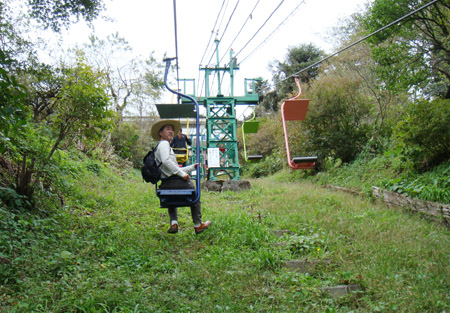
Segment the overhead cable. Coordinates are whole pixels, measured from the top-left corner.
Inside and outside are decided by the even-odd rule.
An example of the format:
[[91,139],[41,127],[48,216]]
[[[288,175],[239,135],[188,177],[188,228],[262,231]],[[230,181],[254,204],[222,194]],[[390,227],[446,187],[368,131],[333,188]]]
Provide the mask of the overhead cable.
[[[211,31],[211,35],[208,41],[207,46],[200,61],[199,65],[201,65],[206,54],[208,50],[209,46],[212,41],[213,40],[211,40],[215,31],[216,27],[218,21],[222,11],[225,4],[226,0],[223,0],[222,5],[217,16],[212,30]],[[199,96],[202,93],[205,82],[204,80],[202,84],[201,91],[199,87],[198,90],[200,90]],[[199,72],[198,79],[197,81],[200,82],[200,70]]]
[[233,16],[240,1],[241,0],[238,0],[229,18],[225,28],[220,39],[218,40],[221,41],[226,32],[226,31]]
[[[241,33],[247,22],[252,18],[254,10],[255,10],[260,1],[261,0],[258,0],[247,18],[241,28],[238,32],[234,39],[232,41],[228,48],[224,51],[229,51],[233,44],[237,38]],[[226,55],[226,52],[223,57],[220,59],[220,63]]]
[[[174,18],[174,24],[175,38],[176,62],[177,80],[177,90],[178,92],[180,88],[179,85],[179,68],[178,53],[178,49],[177,30],[177,25],[176,6],[176,0],[173,0]],[[179,98],[178,96],[177,103],[179,103],[181,99],[180,96]]]
[[249,57],[264,44],[265,44],[267,40],[268,40],[272,37],[274,33],[276,33],[279,28],[284,24],[285,24],[287,20],[297,12],[301,5],[305,3],[305,0],[302,0],[297,6],[272,32],[254,49],[245,57],[238,63],[240,64],[246,60]]
[[252,41],[259,32],[266,24],[268,21],[279,8],[282,4],[285,1],[283,0],[282,0],[278,5],[272,12],[263,24],[250,39],[239,52],[235,55],[236,57],[241,53],[243,49],[245,49],[248,44]]
[[[225,34],[231,20],[240,1],[241,0],[238,0],[229,18],[224,30],[220,39],[218,39],[219,41],[220,42]],[[214,50],[208,63],[206,64],[210,64],[212,59],[217,51],[218,47],[218,45],[217,44]]]
[[211,42],[212,37],[216,28],[217,23],[218,21],[223,8],[226,0],[223,0],[223,2],[216,19],[213,29],[212,29],[210,38],[209,38],[207,46],[202,57],[200,61],[200,64],[202,64],[204,58]]

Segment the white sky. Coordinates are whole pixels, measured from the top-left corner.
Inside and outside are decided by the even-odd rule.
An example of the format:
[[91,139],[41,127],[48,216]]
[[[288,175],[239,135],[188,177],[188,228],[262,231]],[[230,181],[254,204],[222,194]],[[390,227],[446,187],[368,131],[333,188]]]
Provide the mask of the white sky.
[[[282,0],[260,0],[255,10],[243,29],[231,47],[235,54],[239,52],[237,58],[240,68],[235,74],[235,96],[239,96],[239,89],[245,78],[261,77],[271,80],[271,75],[268,69],[269,62],[276,60],[283,61],[289,47],[311,42],[330,53],[333,45],[332,39],[329,35],[331,28],[338,25],[340,20],[347,17],[363,8],[367,0],[285,0],[255,37],[249,41]],[[146,57],[153,50],[158,61],[162,61],[164,54],[170,57],[175,57],[175,41],[173,0],[106,0],[107,11],[103,13],[114,21],[98,20],[94,22],[95,34],[101,38],[116,32],[127,40],[136,53]],[[176,0],[177,16],[179,71],[179,78],[195,78],[198,85],[199,73],[199,66],[207,46],[223,0]],[[229,62],[229,52],[226,51],[259,0],[226,0],[222,13],[217,21],[218,34],[214,33],[211,41],[222,38],[219,49],[222,66]],[[71,28],[69,33],[64,35],[64,43],[68,45],[85,42],[92,31],[83,22]],[[205,65],[211,59],[213,43],[212,41],[201,65]],[[239,3],[225,33],[223,33],[233,10],[237,2]],[[216,65],[215,54],[210,64]],[[280,26],[276,32],[269,36],[278,26]],[[281,23],[292,13],[284,24]],[[247,47],[243,49],[248,41]]]
[[[272,76],[269,70],[269,63],[275,60],[284,61],[289,47],[312,43],[328,53],[332,52],[334,42],[331,34],[332,28],[338,26],[342,20],[354,13],[362,11],[369,0],[201,0],[176,0],[177,27],[178,35],[179,78],[196,79],[196,95],[204,96],[203,71],[199,71],[200,64],[205,67],[211,59],[210,65],[216,65],[217,59],[213,51],[215,47],[214,39],[221,39],[219,48],[220,66],[229,63],[229,48],[232,48],[241,68],[234,73],[234,96],[244,96],[244,78],[262,78],[271,81]],[[97,37],[104,39],[109,35],[118,32],[119,36],[126,39],[136,55],[141,55],[144,59],[154,50],[153,56],[162,63],[164,56],[175,57],[174,0],[105,0],[106,10],[103,14],[105,18],[100,18],[93,22],[94,29],[89,28],[84,21],[72,26],[68,31],[63,31],[61,37],[44,35],[48,45],[65,49],[87,42],[89,35],[94,32]],[[170,92],[166,92],[161,101],[165,103],[171,103],[176,99]],[[222,94],[229,95],[229,83],[227,74],[222,87]],[[214,84],[211,94],[217,93],[217,80],[210,77]],[[174,88],[176,76],[171,76],[168,83]],[[242,117],[243,108],[237,108],[238,117]],[[47,56],[55,58],[55,50]],[[237,3],[236,9],[230,21],[230,17]],[[225,3],[219,17],[218,15],[223,3]],[[248,18],[254,8],[253,14]]]

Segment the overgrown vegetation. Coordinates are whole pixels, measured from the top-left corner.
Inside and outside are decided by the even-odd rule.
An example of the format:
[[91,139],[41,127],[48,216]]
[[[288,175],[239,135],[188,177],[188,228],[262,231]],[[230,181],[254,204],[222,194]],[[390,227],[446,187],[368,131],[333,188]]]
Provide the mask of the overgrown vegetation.
[[[448,275],[450,231],[420,216],[387,208],[364,199],[330,191],[307,183],[285,182],[285,173],[253,181],[251,190],[239,192],[202,193],[203,216],[213,221],[213,226],[201,235],[195,235],[188,208],[180,210],[180,233],[174,236],[167,234],[168,217],[165,211],[158,208],[158,201],[151,186],[143,183],[138,172],[130,169],[119,171],[100,162],[84,157],[80,153],[79,157],[60,156],[65,183],[63,207],[38,214],[11,207],[1,209],[0,308],[2,312],[182,312],[192,311],[213,312],[219,311],[292,312],[443,312],[450,304]],[[336,299],[323,292],[323,287],[356,284],[361,286],[361,291]],[[283,262],[297,259],[314,261],[317,265],[307,273],[291,271],[282,266]],[[271,231],[284,229],[291,232],[278,239]]]
[[[408,18],[398,25],[381,33],[370,40],[342,53],[311,73],[302,71],[302,98],[310,99],[307,117],[303,122],[289,122],[290,146],[291,154],[297,156],[317,155],[319,159],[314,170],[296,175],[303,177],[311,175],[311,180],[339,184],[366,192],[371,184],[383,186],[410,196],[428,200],[449,203],[448,192],[450,181],[446,170],[450,154],[450,111],[450,101],[447,89],[449,84],[448,63],[442,61],[447,45],[443,43],[442,32],[448,32],[448,26],[442,24],[450,9],[448,1],[442,1]],[[279,164],[286,168],[283,134],[274,129],[281,130],[281,117],[277,111],[283,100],[294,95],[292,80],[280,80],[293,74],[308,52],[313,59],[320,55],[311,52],[311,47],[303,44],[289,49],[284,62],[278,62],[280,72],[274,72],[273,80],[279,90],[291,90],[281,95],[266,94],[262,88],[263,107],[256,111],[261,121],[260,134],[251,134],[246,138],[247,150],[260,151],[265,160],[259,164],[244,165],[244,173],[253,177],[272,175]],[[425,1],[420,1],[404,6],[389,0],[375,0],[368,8],[367,12],[353,16],[344,27],[337,29],[336,36],[344,47],[369,31],[373,31],[380,27],[380,22],[400,17],[406,10],[423,5]],[[423,48],[439,44],[439,48],[425,52]],[[435,68],[419,65],[428,61],[435,64]],[[267,101],[278,101],[276,105],[268,106]],[[273,147],[268,152],[265,146]],[[268,119],[277,121],[268,123]],[[261,88],[268,83],[263,82]]]
[[[280,86],[275,93],[261,93],[261,105],[256,111],[261,131],[246,138],[248,152],[263,154],[262,163],[249,163],[242,167],[243,176],[260,178],[252,182],[252,189],[238,193],[203,193],[204,216],[213,221],[213,227],[199,237],[194,235],[188,212],[183,211],[181,218],[182,231],[176,236],[167,235],[167,215],[160,210],[152,188],[143,183],[136,168],[153,142],[149,138],[147,124],[124,121],[124,115],[132,106],[141,116],[155,113],[144,105],[159,96],[161,85],[159,66],[151,55],[146,61],[134,59],[116,68],[109,66],[109,51],[130,51],[127,41],[116,34],[105,41],[91,35],[91,44],[69,52],[70,60],[44,65],[39,59],[33,42],[24,40],[22,27],[6,3],[0,4],[0,312],[161,312],[220,311],[293,312],[444,312],[450,307],[449,284],[449,230],[419,215],[389,209],[365,199],[334,193],[317,186],[334,184],[369,193],[374,185],[426,200],[450,203],[450,112],[448,62],[448,24],[449,2],[437,1],[431,8],[373,39],[301,75],[303,96],[311,99],[306,121],[289,123],[291,152],[296,155],[317,155],[320,161],[312,171],[293,171],[288,170],[279,108],[283,100],[296,94],[292,80],[283,80],[323,56],[323,52],[309,43],[290,48],[284,61],[275,61],[273,81]],[[102,10],[102,1],[29,1],[31,16],[57,31],[81,17],[91,22]],[[365,13],[352,18],[337,37],[344,45],[378,27],[378,23],[389,17],[395,18],[424,1],[398,5],[390,0],[375,0]],[[335,299],[323,293],[323,287],[358,283],[362,287],[359,292]],[[302,259],[316,262],[318,266],[306,273],[292,272],[282,267],[283,260]],[[290,229],[290,234],[277,240],[271,230]],[[270,85],[264,80],[259,88]],[[274,245],[281,239],[285,245]]]

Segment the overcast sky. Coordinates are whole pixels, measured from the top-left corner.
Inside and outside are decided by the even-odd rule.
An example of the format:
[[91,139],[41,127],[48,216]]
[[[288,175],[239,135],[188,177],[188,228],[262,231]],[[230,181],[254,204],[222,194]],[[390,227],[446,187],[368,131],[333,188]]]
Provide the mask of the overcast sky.
[[[275,60],[283,61],[289,47],[306,43],[312,43],[330,53],[333,46],[333,39],[330,35],[331,28],[337,26],[341,20],[362,9],[368,0],[239,0],[176,0],[178,41],[179,73],[180,78],[190,78],[199,79],[199,65],[206,66],[211,59],[211,64],[215,65],[217,57],[213,53],[214,39],[222,39],[219,47],[221,66],[229,62],[229,48],[233,49],[240,67],[235,76],[235,95],[237,96],[244,79],[260,77],[271,80],[268,64]],[[172,0],[105,0],[107,10],[104,14],[113,20],[98,19],[94,24],[95,34],[101,38],[116,32],[127,40],[136,53],[145,56],[155,50],[154,56],[161,62],[165,53],[169,58],[175,55],[174,9]],[[69,32],[64,34],[64,45],[72,46],[76,43],[86,42],[91,31],[83,22],[71,27]]]

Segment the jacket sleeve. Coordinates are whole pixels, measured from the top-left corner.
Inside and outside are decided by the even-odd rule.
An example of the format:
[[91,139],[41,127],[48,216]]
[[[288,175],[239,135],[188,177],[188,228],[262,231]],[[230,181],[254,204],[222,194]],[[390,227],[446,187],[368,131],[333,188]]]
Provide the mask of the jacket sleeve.
[[196,169],[195,166],[195,164],[194,164],[184,167],[181,168],[182,171],[189,173]]
[[192,146],[192,143],[190,138],[186,135],[185,134],[186,142],[189,146]]

